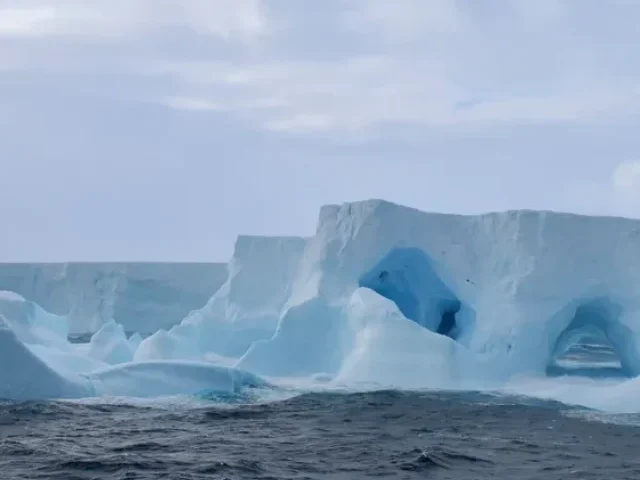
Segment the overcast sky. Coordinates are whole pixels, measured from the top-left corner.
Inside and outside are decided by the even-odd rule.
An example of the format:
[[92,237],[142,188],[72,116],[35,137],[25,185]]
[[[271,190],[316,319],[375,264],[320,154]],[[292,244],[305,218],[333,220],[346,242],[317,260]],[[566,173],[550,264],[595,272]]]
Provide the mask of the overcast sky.
[[19,0],[0,0],[0,211],[4,227],[0,235],[0,261],[123,260],[226,260],[237,234],[312,234],[320,205],[379,197],[430,211],[468,213],[527,208],[640,217],[640,2],[636,0]]

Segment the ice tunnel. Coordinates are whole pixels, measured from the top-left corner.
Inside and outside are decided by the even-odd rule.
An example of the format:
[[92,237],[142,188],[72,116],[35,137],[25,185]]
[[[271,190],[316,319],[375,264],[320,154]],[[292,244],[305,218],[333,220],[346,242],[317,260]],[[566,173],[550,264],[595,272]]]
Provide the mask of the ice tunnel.
[[[551,375],[570,374],[589,376],[621,376],[632,377],[640,374],[640,356],[637,350],[634,334],[620,320],[623,308],[609,298],[605,297],[579,303],[577,307],[571,306],[557,316],[568,322],[555,341],[550,342],[551,349],[546,373]],[[569,368],[559,360],[572,362],[575,366]]]
[[360,278],[358,286],[370,289],[394,302],[405,317],[432,331],[449,337],[460,342],[470,333],[474,319],[473,312],[459,300],[452,290],[444,283],[434,270],[431,259],[419,248],[394,248],[386,255],[369,271]]

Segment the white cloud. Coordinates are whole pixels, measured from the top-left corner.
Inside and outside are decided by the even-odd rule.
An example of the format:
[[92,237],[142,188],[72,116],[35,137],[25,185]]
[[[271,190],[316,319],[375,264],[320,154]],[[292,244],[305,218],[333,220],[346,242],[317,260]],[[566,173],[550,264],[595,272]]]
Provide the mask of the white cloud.
[[[252,65],[175,63],[163,66],[164,73],[173,76],[187,89],[195,89],[202,98],[217,104],[228,104],[228,110],[260,110],[257,120],[270,129],[286,130],[286,125],[297,131],[359,130],[386,124],[405,123],[430,127],[481,126],[517,123],[591,123],[637,113],[640,106],[640,99],[635,88],[624,85],[614,89],[604,85],[585,91],[573,91],[533,96],[506,95],[492,99],[473,98],[473,86],[455,84],[448,80],[446,65],[420,60],[409,63],[389,57],[355,57],[345,61],[327,62],[278,62]],[[264,118],[265,99],[271,99],[268,105],[274,107],[271,118]],[[237,102],[236,97],[242,97],[245,101]]]
[[628,86],[615,89],[610,89],[605,86],[586,92],[564,92],[548,96],[542,95],[538,96],[507,98],[481,103],[470,110],[468,114],[460,115],[460,120],[481,123],[535,123],[539,124],[558,123],[571,123],[575,124],[600,122],[604,120],[627,114],[631,115],[637,112],[640,105],[640,98],[635,89]]
[[82,0],[24,0],[19,8],[14,8],[15,2],[0,1],[0,35],[9,36],[60,36],[79,35],[89,37],[117,37],[125,35],[142,34],[161,28],[183,26],[204,35],[214,35],[226,39],[245,39],[264,34],[268,28],[268,21],[261,0],[96,0],[89,2]]
[[637,161],[627,161],[620,164],[613,173],[612,180],[615,190],[623,194],[629,194],[640,195],[640,161],[636,160]]
[[217,104],[205,99],[194,97],[184,97],[177,96],[173,97],[166,97],[160,102],[169,107],[177,110],[198,111],[204,112],[207,111],[224,111],[227,109],[219,104]]
[[56,17],[56,13],[54,8],[50,6],[41,6],[43,7],[23,8],[4,8],[0,7],[0,37],[5,36],[25,36],[40,35],[48,32],[55,21]]
[[392,2],[385,0],[352,0],[346,3],[350,6],[345,16],[345,21],[347,26],[359,32],[382,35],[386,41],[395,42],[410,42],[435,34],[447,34],[460,33],[465,29],[465,13],[458,7],[457,2],[450,0],[396,0]]
[[[615,36],[599,18],[608,11],[575,0],[534,2],[518,0],[489,9],[489,4],[439,0],[340,0],[305,4],[304,18],[291,17],[286,2],[259,0],[25,0],[17,10],[14,2],[0,0],[0,34],[15,38],[48,36],[21,49],[19,42],[0,48],[0,70],[70,71],[81,80],[81,74],[99,72],[135,76],[156,88],[141,88],[138,94],[141,100],[154,100],[169,108],[237,116],[265,129],[303,133],[359,132],[395,125],[410,125],[417,128],[473,128],[514,124],[568,124],[601,123],[640,114],[638,91],[640,63],[613,55],[640,37],[629,30],[631,38]],[[113,50],[98,51],[86,46],[86,38],[108,43]],[[592,36],[610,33],[610,43],[593,48]],[[627,8],[620,1],[612,0],[616,17]],[[311,22],[316,30],[306,31],[304,20]]]
[[603,215],[615,215],[640,218],[640,160],[622,162],[615,166],[609,177],[599,181],[594,181],[573,183],[568,186],[565,193],[565,208],[579,213]]
[[611,181],[613,190],[614,198],[617,206],[622,212],[637,216],[640,216],[640,160],[634,161],[627,161],[620,164],[613,172]]
[[326,130],[335,127],[335,120],[323,114],[301,114],[296,116],[289,116],[279,120],[270,120],[265,123],[266,128],[275,131],[279,131],[301,133],[306,133]]
[[[629,65],[605,66],[612,56],[592,51],[590,35],[594,24],[583,20],[581,29],[575,28],[576,18],[594,13],[592,8],[580,8],[580,2],[546,0],[536,3],[517,1],[500,7],[498,17],[484,5],[443,0],[421,1],[350,0],[338,3],[341,7],[335,17],[318,17],[318,22],[324,21],[322,43],[332,45],[332,36],[341,40],[333,45],[334,58],[313,59],[313,51],[304,50],[311,38],[287,36],[293,30],[280,28],[275,36],[267,37],[259,56],[249,56],[234,62],[205,61],[200,63],[176,62],[164,66],[164,72],[177,80],[181,87],[212,103],[228,105],[228,110],[254,119],[256,124],[281,131],[289,129],[295,133],[350,131],[354,132],[393,124],[423,127],[482,127],[515,123],[554,124],[597,123],[640,113],[637,89],[637,73],[616,76],[616,67],[627,69]],[[276,24],[279,12],[276,2],[267,2]],[[283,55],[295,43],[298,53],[293,59]],[[265,110],[265,102],[275,108]]]
[[[131,256],[131,250],[113,250],[112,240],[124,231],[139,234],[141,244],[165,241],[165,259],[176,255],[176,233],[202,227],[188,239],[201,239],[196,256],[208,258],[212,241],[229,242],[238,231],[279,222],[280,233],[299,231],[291,215],[313,218],[317,204],[377,196],[431,210],[474,212],[507,208],[554,208],[593,213],[640,216],[636,164],[623,164],[611,175],[619,160],[639,157],[640,57],[633,54],[640,40],[637,24],[640,2],[632,0],[176,0],[0,0],[0,155],[2,166],[0,205],[23,205],[17,212],[6,211],[5,257],[20,249],[27,258],[40,249],[41,221],[33,221],[33,231],[25,231],[25,219],[39,218],[65,239],[63,258],[91,248],[99,255]],[[169,211],[179,224],[162,234],[145,226],[162,224]]]
[[[185,87],[197,90],[201,96],[237,109],[254,110],[263,125],[270,129],[285,130],[287,125],[297,131],[329,130],[338,129],[356,130],[387,122],[408,122],[441,124],[451,122],[449,109],[460,93],[455,87],[444,82],[441,74],[434,65],[417,63],[408,68],[388,57],[368,56],[333,62],[278,62],[240,66],[217,64],[167,64],[164,71],[182,82]],[[265,109],[270,112],[265,119]]]

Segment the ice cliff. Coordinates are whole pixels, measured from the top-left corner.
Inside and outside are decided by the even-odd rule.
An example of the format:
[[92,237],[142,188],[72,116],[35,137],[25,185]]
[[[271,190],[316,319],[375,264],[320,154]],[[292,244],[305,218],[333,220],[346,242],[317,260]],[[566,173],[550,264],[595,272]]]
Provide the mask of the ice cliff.
[[190,311],[201,308],[224,282],[227,276],[226,264],[204,263],[96,263],[36,264],[2,263],[0,267],[0,290],[16,292],[25,298],[38,304],[47,311],[68,317],[70,333],[76,335],[96,332],[104,323],[114,320],[123,325],[126,330],[152,333],[159,328],[167,328],[183,319]]
[[[172,331],[145,340],[138,351],[140,358],[160,358],[168,352],[191,351],[198,356],[239,354],[220,345],[216,332],[224,330],[225,345],[242,336],[242,347],[251,344],[237,364],[265,375],[345,374],[342,368],[362,342],[362,333],[377,316],[382,329],[392,316],[406,320],[393,322],[396,328],[415,328],[405,321],[420,325],[429,337],[415,353],[440,352],[458,360],[468,356],[470,364],[460,366],[460,374],[475,377],[486,371],[493,380],[524,372],[543,371],[551,356],[581,330],[597,327],[610,339],[629,375],[640,373],[639,343],[640,313],[640,222],[635,220],[528,211],[514,211],[474,216],[450,215],[427,213],[382,201],[366,201],[322,208],[315,236],[307,239],[290,240],[261,238],[241,238],[231,263],[253,280],[251,286],[233,282],[233,273],[211,303],[221,307],[201,310]],[[404,343],[394,344],[390,336],[382,336],[376,347],[403,355]],[[270,247],[278,250],[279,255],[267,254]],[[263,251],[262,255],[248,256],[252,251]],[[268,289],[278,295],[260,295]],[[403,373],[396,372],[395,378],[401,382]],[[191,348],[197,338],[198,349]]]
[[[105,324],[88,346],[67,346],[51,341],[46,334],[32,335],[31,329],[47,330],[56,320],[37,307],[23,307],[22,315],[6,306],[4,340],[19,357],[35,365],[53,397],[66,389],[71,396],[119,391],[132,395],[147,394],[145,383],[151,392],[180,391],[178,377],[185,377],[185,392],[207,385],[226,385],[219,375],[232,375],[245,385],[294,377],[336,385],[369,384],[410,388],[473,388],[497,386],[518,375],[543,375],[552,355],[569,347],[582,332],[598,330],[610,340],[630,378],[640,374],[640,221],[620,218],[592,217],[547,212],[517,211],[471,216],[426,213],[380,200],[322,207],[315,235],[309,238],[238,237],[225,282],[204,307],[185,316],[181,323],[158,331],[146,339],[128,339],[116,324]],[[24,314],[30,308],[38,314]]]

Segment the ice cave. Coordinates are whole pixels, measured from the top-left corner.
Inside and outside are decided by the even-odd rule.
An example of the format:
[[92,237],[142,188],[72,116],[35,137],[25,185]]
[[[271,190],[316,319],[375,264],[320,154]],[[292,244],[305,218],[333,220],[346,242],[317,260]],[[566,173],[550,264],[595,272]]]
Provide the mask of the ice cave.
[[[14,292],[0,294],[0,356],[4,367],[0,372],[0,397],[8,399],[61,398],[112,395],[152,397],[214,390],[229,391],[303,381],[323,388],[498,389],[520,378],[541,378],[576,373],[565,368],[575,353],[595,338],[608,349],[610,363],[619,360],[618,373],[627,391],[637,387],[640,370],[640,221],[620,218],[594,217],[547,212],[515,211],[469,216],[428,213],[377,200],[322,207],[315,234],[310,237],[239,237],[232,257],[225,267],[226,279],[200,308],[174,304],[170,312],[191,312],[155,321],[152,313],[131,323],[139,327],[136,336],[113,318],[102,318],[98,329],[87,343],[69,342],[69,317],[45,311],[35,298],[27,299]],[[125,292],[106,289],[104,303]],[[137,267],[135,281],[145,283],[143,267]],[[164,299],[146,299],[156,310]],[[78,330],[78,317],[74,314],[72,330]],[[41,291],[51,291],[42,278]]]

